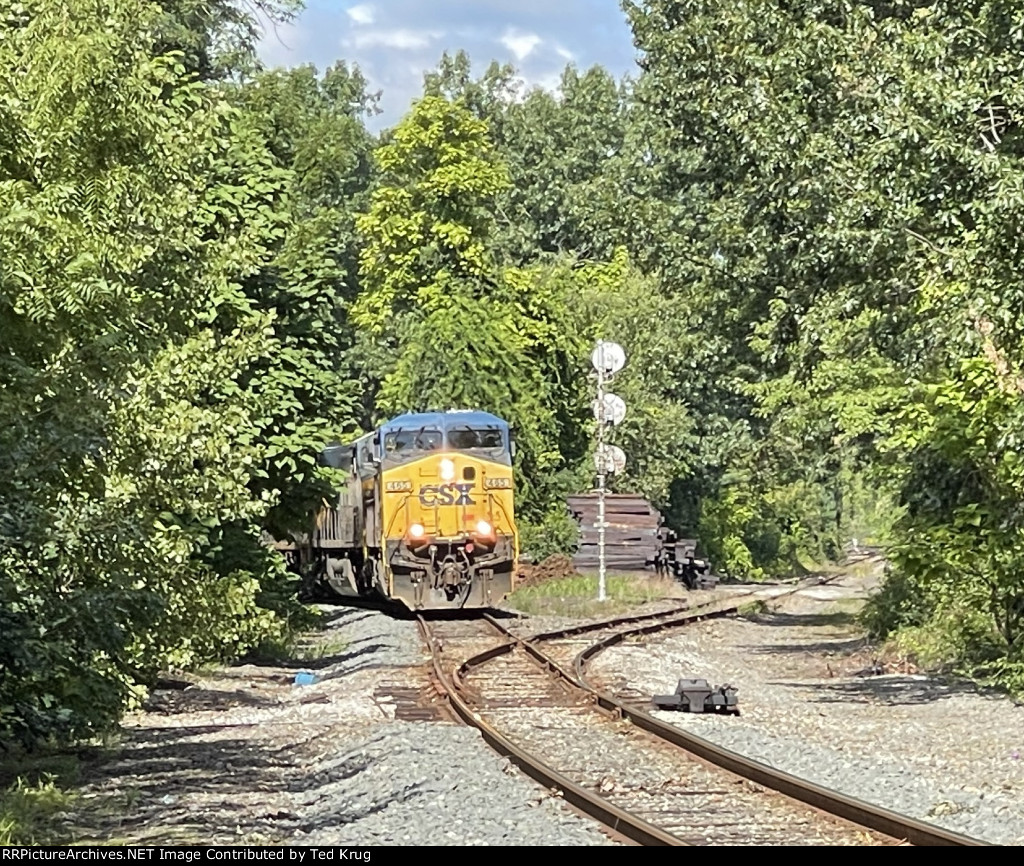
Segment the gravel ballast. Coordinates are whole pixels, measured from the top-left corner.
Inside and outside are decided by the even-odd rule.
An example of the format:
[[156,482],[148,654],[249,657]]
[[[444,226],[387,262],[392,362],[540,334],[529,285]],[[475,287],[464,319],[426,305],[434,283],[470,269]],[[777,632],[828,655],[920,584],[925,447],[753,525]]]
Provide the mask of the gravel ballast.
[[[709,621],[639,644],[622,644],[601,654],[589,667],[591,679],[648,695],[674,692],[679,677],[704,677],[714,686],[729,683],[739,688],[740,717],[656,711],[658,717],[764,763],[872,803],[978,838],[1001,844],[1024,844],[1024,709],[1005,697],[986,693],[974,687],[917,674],[874,675],[871,650],[842,612],[842,587],[829,587],[778,600],[778,610],[751,618]],[[850,587],[847,596],[861,595],[858,587]]]
[[[158,690],[143,710],[127,718],[120,745],[85,761],[77,803],[64,820],[74,841],[130,844],[371,845],[615,845],[591,822],[536,785],[486,746],[477,732],[448,721],[427,674],[428,657],[414,623],[371,610],[339,607],[329,610],[329,622],[304,660],[234,666],[208,674],[185,690]],[[744,619],[706,621],[682,631],[612,648],[592,662],[591,676],[609,686],[651,695],[672,692],[679,677],[696,676],[739,687],[739,718],[659,712],[660,717],[763,762],[897,811],[988,841],[1015,845],[1024,840],[1024,708],[969,686],[909,673],[873,675],[871,651],[845,614],[847,599],[864,596],[864,587],[828,585],[770,601],[775,609]],[[522,621],[524,633],[552,628],[558,617]],[[316,681],[297,686],[299,673]]]
[[[372,845],[615,845],[596,825],[550,795],[491,750],[476,731],[443,719],[427,676],[427,656],[414,622],[368,610],[337,608],[318,642],[322,649],[304,662],[236,666],[211,674],[188,689],[154,692],[146,710],[127,718],[120,747],[86,765],[80,798],[67,820],[75,840],[129,844]],[[317,677],[310,685],[294,684],[300,672]],[[410,710],[434,720],[403,721]]]

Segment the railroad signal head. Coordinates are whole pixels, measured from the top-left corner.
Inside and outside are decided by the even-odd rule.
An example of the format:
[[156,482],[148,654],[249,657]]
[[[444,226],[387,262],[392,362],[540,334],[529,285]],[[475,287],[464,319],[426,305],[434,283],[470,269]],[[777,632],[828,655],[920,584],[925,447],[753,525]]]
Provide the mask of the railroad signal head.
[[595,453],[594,459],[598,472],[608,475],[620,474],[624,471],[626,464],[626,456],[622,449],[617,446],[605,444],[600,447]]
[[626,359],[625,353],[621,346],[615,342],[599,341],[591,356],[593,368],[608,377],[618,372],[624,367]]
[[618,425],[623,421],[626,413],[626,403],[618,396],[611,393],[605,393],[600,401],[595,400],[592,406],[595,419],[600,423]]

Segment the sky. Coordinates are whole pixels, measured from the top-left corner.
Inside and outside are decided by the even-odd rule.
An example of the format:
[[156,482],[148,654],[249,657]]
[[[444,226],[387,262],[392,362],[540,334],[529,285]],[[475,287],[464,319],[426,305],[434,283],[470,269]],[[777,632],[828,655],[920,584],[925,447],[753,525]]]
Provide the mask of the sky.
[[564,66],[572,62],[582,70],[599,63],[617,78],[636,71],[631,33],[618,0],[306,0],[306,8],[295,22],[267,30],[260,44],[260,56],[268,66],[293,66],[310,63],[322,70],[339,60],[357,64],[369,80],[371,91],[382,90],[380,106],[384,112],[370,124],[377,129],[395,124],[421,92],[424,72],[435,67],[444,51],[466,50],[473,62],[473,74],[480,75],[492,59],[513,64],[527,85],[555,89]]

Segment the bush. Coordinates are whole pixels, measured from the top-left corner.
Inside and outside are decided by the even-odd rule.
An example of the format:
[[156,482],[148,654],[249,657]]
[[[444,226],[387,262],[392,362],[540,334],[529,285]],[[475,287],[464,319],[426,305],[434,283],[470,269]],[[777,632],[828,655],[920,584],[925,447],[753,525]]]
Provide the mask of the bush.
[[1004,689],[1019,699],[1024,699],[1024,660],[1018,659],[1001,658],[979,664],[969,670],[970,675],[983,684]]
[[540,523],[523,522],[519,523],[521,555],[533,561],[538,562],[554,554],[572,554],[578,546],[579,528],[576,522],[565,508],[549,511]]
[[937,609],[922,625],[902,627],[892,635],[891,644],[900,654],[913,659],[918,666],[926,670],[939,671],[963,670],[974,663],[994,660],[999,654],[998,639],[989,617],[970,606],[959,604],[953,607]]
[[887,568],[884,580],[879,591],[868,600],[860,615],[860,621],[873,639],[883,639],[903,628],[919,626],[930,616],[930,606],[922,589],[911,575],[901,569]]

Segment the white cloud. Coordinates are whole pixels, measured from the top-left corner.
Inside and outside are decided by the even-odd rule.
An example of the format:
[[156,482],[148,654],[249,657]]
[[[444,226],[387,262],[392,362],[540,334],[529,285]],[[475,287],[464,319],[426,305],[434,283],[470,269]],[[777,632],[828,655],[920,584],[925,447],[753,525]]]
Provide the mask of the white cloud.
[[351,40],[346,40],[342,45],[352,45],[357,48],[378,47],[392,48],[403,50],[412,50],[425,48],[442,35],[440,32],[427,30],[398,29],[396,30],[381,30],[357,33]]
[[513,30],[509,30],[500,38],[501,43],[510,51],[515,55],[517,61],[521,61],[529,55],[543,40],[537,35],[533,33],[524,33]]
[[375,14],[373,6],[369,4],[361,4],[350,7],[346,10],[348,16],[355,24],[362,25],[368,25],[374,23],[375,18]]
[[562,75],[561,70],[557,70],[538,75],[529,79],[529,85],[538,87],[551,93],[556,93],[560,91]]
[[299,26],[297,22],[290,23],[275,23],[265,29],[259,45],[259,52],[261,60],[268,66],[287,66],[295,62],[296,56],[305,49],[309,42],[310,33],[307,28]]
[[593,63],[602,63],[616,76],[634,68],[635,51],[629,26],[617,2],[588,0],[451,0],[440,2],[412,0],[311,0],[296,23],[269,28],[260,43],[260,56],[268,65],[310,63],[323,70],[340,59],[358,64],[371,83],[370,90],[383,89],[382,114],[370,122],[375,129],[394,123],[407,110],[411,100],[421,95],[424,70],[434,69],[444,48],[452,52],[464,47],[472,58],[474,75],[480,75],[492,59],[516,65],[523,92],[534,86],[557,91],[563,66],[570,61],[584,69]]

